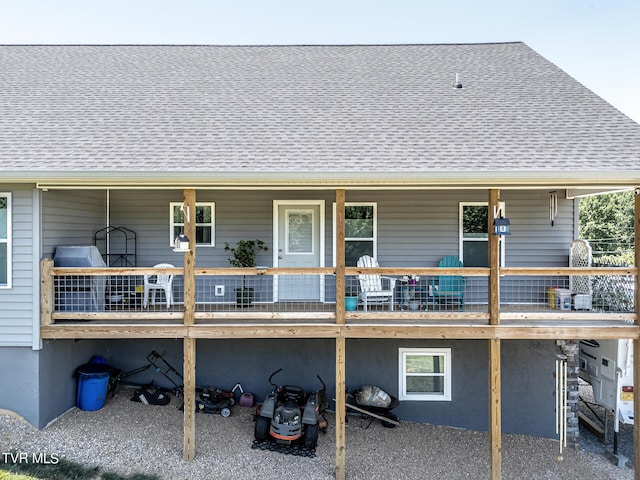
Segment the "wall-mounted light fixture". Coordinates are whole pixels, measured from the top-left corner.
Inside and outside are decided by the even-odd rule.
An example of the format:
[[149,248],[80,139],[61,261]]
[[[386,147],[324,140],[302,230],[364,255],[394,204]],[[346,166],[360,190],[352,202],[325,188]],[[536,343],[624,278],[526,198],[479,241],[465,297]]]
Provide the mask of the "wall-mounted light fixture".
[[501,217],[494,219],[494,234],[499,235],[509,235],[511,234],[509,230],[510,226],[510,222],[508,218]]
[[494,235],[511,235],[510,230],[510,220],[503,216],[504,202],[500,202],[498,206],[494,207],[494,219],[493,223],[494,227]]
[[190,242],[189,238],[185,235],[181,233],[175,238],[173,251],[176,252],[189,252],[190,250]]

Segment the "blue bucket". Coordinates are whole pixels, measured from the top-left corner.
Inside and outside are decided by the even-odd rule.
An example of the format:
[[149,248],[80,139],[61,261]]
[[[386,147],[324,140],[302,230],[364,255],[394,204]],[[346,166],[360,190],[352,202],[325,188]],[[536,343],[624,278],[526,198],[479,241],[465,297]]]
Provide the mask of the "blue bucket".
[[111,369],[108,365],[93,363],[83,365],[77,369],[78,380],[77,399],[76,405],[79,409],[87,411],[92,411],[100,409],[105,405]]

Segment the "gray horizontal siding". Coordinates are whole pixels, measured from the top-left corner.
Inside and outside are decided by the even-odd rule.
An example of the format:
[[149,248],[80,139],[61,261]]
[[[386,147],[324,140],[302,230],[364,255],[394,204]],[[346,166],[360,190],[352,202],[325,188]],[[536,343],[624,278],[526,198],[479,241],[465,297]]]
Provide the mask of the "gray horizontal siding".
[[0,187],[0,191],[8,191],[12,193],[12,251],[11,255],[12,265],[12,287],[8,289],[0,289],[0,346],[32,346],[34,318],[39,314],[34,308],[34,297],[37,290],[34,285],[38,284],[39,279],[34,277],[34,250],[37,246],[38,240],[34,238],[32,210],[33,206],[33,191],[29,188],[4,188]]
[[106,192],[101,190],[50,190],[42,193],[42,251],[43,257],[53,257],[56,246],[83,245],[94,245],[94,232],[106,226]]
[[[442,256],[459,254],[459,202],[487,201],[487,192],[482,190],[456,191],[351,191],[347,192],[347,202],[378,202],[378,259],[382,266],[435,266]],[[225,241],[233,245],[240,239],[262,239],[271,250],[259,257],[259,262],[272,266],[273,200],[320,199],[325,201],[325,264],[331,266],[333,259],[333,213],[334,191],[225,191],[206,190],[197,192],[197,202],[215,202],[215,247],[203,247],[197,249],[197,264],[207,267],[229,267]],[[559,199],[559,213],[552,227],[548,215],[548,191],[505,191],[502,196],[511,225],[512,235],[506,238],[506,266],[567,266],[568,248],[574,236],[573,201]],[[183,255],[172,251],[170,244],[169,202],[182,202],[182,191],[140,190],[113,190],[110,197],[111,225],[129,228],[137,233],[136,266],[149,266],[166,262],[182,267]],[[91,192],[92,198],[81,203],[85,212],[80,213],[78,204],[74,202],[73,222],[69,223],[68,212],[60,212],[61,202],[54,207],[45,206],[45,252],[52,251],[55,243],[72,238],[79,242],[92,242],[95,230],[102,227],[103,203],[99,193]],[[114,241],[112,254],[123,247]]]

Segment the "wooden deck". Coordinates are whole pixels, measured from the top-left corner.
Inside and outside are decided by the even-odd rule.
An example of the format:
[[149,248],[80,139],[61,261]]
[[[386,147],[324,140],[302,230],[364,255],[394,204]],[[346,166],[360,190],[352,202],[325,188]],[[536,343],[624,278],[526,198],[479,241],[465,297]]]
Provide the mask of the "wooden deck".
[[498,325],[491,325],[486,305],[467,305],[464,312],[458,308],[442,310],[382,310],[345,312],[343,325],[336,322],[336,304],[330,303],[286,302],[286,309],[277,303],[253,305],[247,308],[234,308],[227,305],[196,305],[193,325],[184,325],[183,305],[149,311],[137,310],[120,310],[101,312],[64,312],[52,314],[54,323],[40,327],[42,338],[227,338],[366,338],[519,339],[640,338],[640,327],[634,323],[635,313],[604,313],[581,311],[562,311],[549,308],[546,304],[530,305],[524,312],[522,305],[506,305],[501,309]]

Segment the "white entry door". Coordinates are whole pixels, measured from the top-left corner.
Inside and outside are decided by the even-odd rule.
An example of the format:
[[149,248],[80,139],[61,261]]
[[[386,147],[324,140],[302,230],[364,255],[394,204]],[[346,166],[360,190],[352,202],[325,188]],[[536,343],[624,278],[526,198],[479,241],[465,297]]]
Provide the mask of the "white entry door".
[[[274,241],[275,248],[274,257],[274,264],[279,267],[310,268],[323,266],[323,227],[324,205],[322,201],[307,202],[303,201],[275,201],[275,207],[276,237]],[[323,299],[322,290],[324,284],[323,277],[316,275],[279,275],[276,284],[275,295],[277,300],[303,301],[302,300],[318,301]]]

